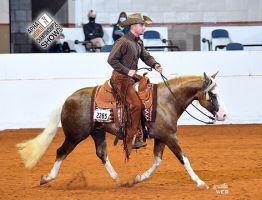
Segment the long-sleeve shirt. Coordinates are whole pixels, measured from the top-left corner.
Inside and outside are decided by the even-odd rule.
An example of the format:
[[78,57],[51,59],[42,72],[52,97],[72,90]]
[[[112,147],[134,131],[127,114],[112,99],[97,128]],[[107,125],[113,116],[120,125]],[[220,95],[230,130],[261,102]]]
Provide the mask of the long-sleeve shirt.
[[85,37],[85,41],[88,41],[92,39],[101,37],[102,38],[104,34],[101,24],[98,24],[94,22],[90,22],[86,24],[83,27]]
[[120,73],[127,75],[130,69],[131,70],[137,70],[138,68],[138,61],[140,57],[141,59],[144,63],[152,68],[154,68],[155,64],[158,64],[155,60],[144,47],[143,42],[140,38],[129,32],[129,33],[124,36],[123,36],[115,42],[110,54],[108,58],[108,62],[113,68],[115,70]]

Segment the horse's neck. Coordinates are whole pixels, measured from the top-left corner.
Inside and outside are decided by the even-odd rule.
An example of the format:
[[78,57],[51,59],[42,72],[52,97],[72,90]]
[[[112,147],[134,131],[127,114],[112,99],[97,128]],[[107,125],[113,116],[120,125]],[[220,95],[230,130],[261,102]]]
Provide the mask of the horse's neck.
[[197,79],[195,80],[189,81],[181,83],[181,85],[180,86],[175,88],[174,91],[175,94],[177,94],[176,96],[178,103],[184,105],[185,108],[194,100],[198,92],[201,91],[203,82],[202,80]]
[[[164,94],[166,95],[161,98],[169,99],[171,104],[175,107],[176,115],[179,119],[180,116],[188,106],[195,98],[197,94],[202,88],[203,80],[199,77],[194,77],[192,78],[184,78],[186,79],[181,78],[181,80],[171,80],[169,84],[173,94],[169,91]],[[164,90],[169,90],[165,87],[161,87],[163,91]]]

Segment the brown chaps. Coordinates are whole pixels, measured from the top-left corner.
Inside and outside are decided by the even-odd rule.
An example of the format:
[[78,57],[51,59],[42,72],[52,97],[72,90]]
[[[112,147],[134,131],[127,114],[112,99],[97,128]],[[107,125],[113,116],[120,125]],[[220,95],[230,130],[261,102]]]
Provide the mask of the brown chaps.
[[124,75],[114,70],[111,77],[114,83],[114,84],[118,89],[120,93],[121,97],[121,99],[125,98],[126,100],[129,105],[129,109],[131,117],[131,122],[128,126],[127,130],[128,140],[132,139],[139,131],[141,127],[141,115],[142,103],[137,94],[135,90],[134,85],[135,81],[130,77],[128,75]]

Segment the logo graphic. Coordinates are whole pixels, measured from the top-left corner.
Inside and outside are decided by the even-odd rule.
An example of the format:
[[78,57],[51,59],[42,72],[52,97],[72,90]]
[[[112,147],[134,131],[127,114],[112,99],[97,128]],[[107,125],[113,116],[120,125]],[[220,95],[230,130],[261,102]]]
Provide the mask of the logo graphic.
[[39,46],[45,49],[51,44],[55,41],[55,40],[63,31],[62,27],[52,18],[50,14],[44,13],[42,13],[37,19],[37,20],[32,23],[28,28],[27,31],[28,33]]
[[215,190],[217,194],[221,194],[224,195],[229,194],[229,188],[227,184],[225,183],[218,185],[213,185],[213,190]]

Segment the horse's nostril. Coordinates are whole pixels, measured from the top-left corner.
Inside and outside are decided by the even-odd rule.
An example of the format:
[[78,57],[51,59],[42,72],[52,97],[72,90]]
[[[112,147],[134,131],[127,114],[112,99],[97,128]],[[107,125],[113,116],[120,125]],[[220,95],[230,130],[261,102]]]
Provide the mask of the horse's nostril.
[[225,114],[224,113],[223,118],[226,118],[227,116],[227,114]]

